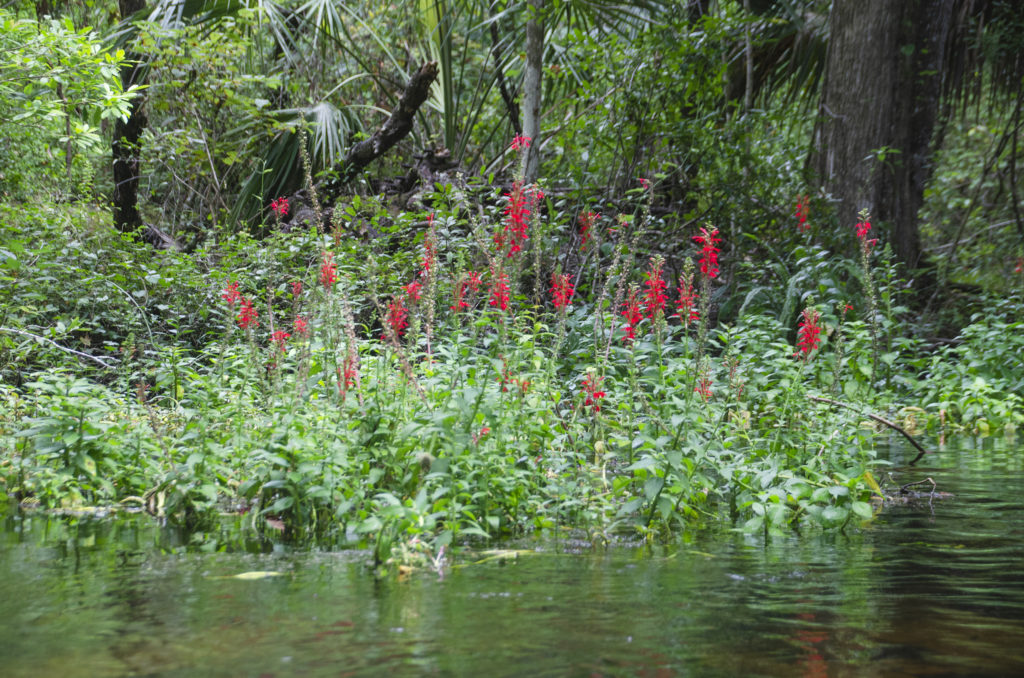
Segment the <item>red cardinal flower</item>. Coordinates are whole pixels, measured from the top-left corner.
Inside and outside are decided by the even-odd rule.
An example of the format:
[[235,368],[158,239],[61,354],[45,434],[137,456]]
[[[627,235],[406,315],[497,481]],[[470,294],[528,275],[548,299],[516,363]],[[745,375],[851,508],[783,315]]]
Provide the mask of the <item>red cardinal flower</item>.
[[600,401],[607,396],[604,390],[600,390],[600,386],[603,381],[604,377],[592,375],[588,374],[582,385],[585,396],[584,405],[591,407],[593,412],[597,413],[601,411]]
[[489,305],[497,307],[503,311],[507,310],[510,298],[510,289],[508,283],[508,275],[503,271],[494,272],[492,269],[492,279],[490,293]]
[[664,261],[661,257],[651,257],[650,266],[644,285],[648,288],[644,295],[645,316],[652,319],[660,312],[664,311],[667,300],[665,290],[667,285],[662,276]]
[[333,284],[337,281],[337,270],[334,261],[334,255],[330,252],[323,252],[323,260],[320,271],[320,281],[324,288],[329,290]]
[[284,330],[277,330],[271,334],[271,341],[276,344],[281,352],[284,353],[287,339],[292,335]]
[[237,318],[238,325],[242,329],[249,329],[259,325],[258,318],[258,313],[250,300],[245,297],[240,297],[240,309]]
[[716,278],[720,271],[718,265],[718,256],[721,250],[716,246],[720,241],[719,232],[717,228],[712,228],[709,232],[706,227],[701,227],[701,235],[694,236],[694,240],[702,246],[702,253],[699,262],[701,272],[711,279]]
[[627,333],[623,341],[632,342],[635,338],[635,331],[636,327],[643,317],[643,315],[640,310],[640,305],[637,288],[634,286],[629,290],[621,315],[625,318],[627,323],[624,328]]
[[574,293],[573,285],[569,281],[569,276],[566,274],[560,274],[552,273],[552,283],[550,291],[555,309],[561,312],[567,307],[571,300]]
[[819,324],[820,314],[817,310],[811,307],[806,307],[802,313],[802,318],[798,330],[798,354],[802,354],[802,358],[806,359],[812,351],[818,348],[821,342],[820,335],[822,329]]
[[280,217],[286,216],[289,211],[289,204],[287,198],[281,197],[271,202],[271,210]]
[[221,298],[225,300],[232,307],[242,299],[238,288],[240,283],[234,282],[229,282],[223,291]]

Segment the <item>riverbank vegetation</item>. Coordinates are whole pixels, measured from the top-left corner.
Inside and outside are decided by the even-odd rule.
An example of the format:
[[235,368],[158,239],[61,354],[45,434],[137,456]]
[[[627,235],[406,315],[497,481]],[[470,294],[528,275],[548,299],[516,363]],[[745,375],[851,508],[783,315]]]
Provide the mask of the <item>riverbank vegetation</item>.
[[[26,132],[7,135],[0,209],[0,493],[11,503],[55,509],[97,505],[139,508],[203,532],[225,511],[300,543],[372,543],[379,559],[433,557],[449,543],[573,527],[601,540],[625,533],[663,539],[715,521],[749,531],[852,528],[871,518],[892,482],[874,447],[897,430],[924,441],[963,431],[1013,435],[1024,419],[1021,242],[1015,165],[1021,103],[994,86],[962,110],[951,92],[921,209],[919,259],[892,245],[898,216],[841,218],[843,198],[805,169],[813,130],[814,74],[783,71],[795,53],[763,53],[797,39],[827,41],[828,2],[744,12],[741,4],[594,3],[594,15],[559,14],[560,2],[492,7],[439,3],[408,24],[386,3],[364,2],[364,13],[317,14],[308,7],[219,4],[208,13],[169,19],[169,4],[91,34],[73,10],[55,24],[4,10],[4,40],[26,59],[8,68],[21,83],[2,104]],[[414,53],[432,58],[436,79],[411,128],[368,170],[354,147],[397,130]],[[529,88],[530,59],[504,31],[545,18],[543,118],[531,134],[513,113]],[[754,86],[754,56],[781,69]],[[406,57],[389,52],[384,34],[409,38]],[[878,168],[899,162],[899,150],[877,151]],[[997,59],[982,66],[994,82],[1006,75]],[[115,182],[118,164],[134,167],[130,185]],[[127,138],[144,102],[146,118],[132,142]],[[1011,39],[990,27],[987,40]]]

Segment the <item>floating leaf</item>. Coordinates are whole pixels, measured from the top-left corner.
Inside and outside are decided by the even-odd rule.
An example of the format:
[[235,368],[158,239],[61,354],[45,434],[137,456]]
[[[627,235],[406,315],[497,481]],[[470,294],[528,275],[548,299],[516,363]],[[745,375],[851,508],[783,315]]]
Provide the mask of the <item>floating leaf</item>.
[[250,571],[226,577],[227,578],[249,581],[266,579],[275,577],[284,576],[284,573],[273,571]]

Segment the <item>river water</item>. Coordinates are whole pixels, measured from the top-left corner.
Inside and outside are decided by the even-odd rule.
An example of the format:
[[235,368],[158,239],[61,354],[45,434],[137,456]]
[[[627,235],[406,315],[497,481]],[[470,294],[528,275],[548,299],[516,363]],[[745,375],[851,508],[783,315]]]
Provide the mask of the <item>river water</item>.
[[[726,531],[700,533],[673,547],[592,549],[574,540],[516,545],[534,552],[515,559],[494,559],[453,569],[443,578],[424,572],[403,581],[373,579],[365,551],[291,552],[278,545],[266,553],[227,532],[214,552],[183,544],[182,536],[141,515],[105,519],[58,517],[39,513],[4,516],[0,533],[0,675],[11,678],[150,676],[804,676],[1024,676],[1024,452],[1019,445],[965,440],[924,459],[913,471],[900,467],[904,451],[893,451],[900,483],[931,478],[954,497],[887,506],[869,526],[840,533],[812,532],[767,540]],[[235,580],[233,574],[274,570],[283,576]]]

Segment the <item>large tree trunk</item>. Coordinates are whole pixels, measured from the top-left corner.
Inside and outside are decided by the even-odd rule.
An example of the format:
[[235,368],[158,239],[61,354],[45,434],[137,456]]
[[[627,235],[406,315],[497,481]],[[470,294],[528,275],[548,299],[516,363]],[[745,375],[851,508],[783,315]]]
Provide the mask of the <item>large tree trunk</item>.
[[[140,166],[140,141],[147,122],[144,112],[144,95],[140,94],[134,97],[130,105],[130,113],[126,120],[116,120],[112,148],[112,159],[114,186],[113,191],[113,212],[115,226],[122,232],[136,232],[143,224],[138,208],[138,189]],[[125,90],[142,81],[142,66],[138,55],[129,53],[129,64],[122,67],[121,74],[122,85]],[[121,19],[125,20],[145,7],[145,0],[119,0]]]
[[526,65],[523,84],[523,135],[531,139],[531,143],[525,154],[525,164],[523,169],[524,183],[529,184],[535,182],[539,174],[539,153],[544,39],[545,29],[543,19],[545,0],[530,0],[527,10],[529,14],[526,25]]
[[825,82],[811,165],[825,188],[837,199],[841,225],[853,227],[860,209],[869,209],[875,221],[888,228],[888,236],[898,259],[912,271],[922,263],[917,216],[930,170],[942,79],[942,67],[956,0],[834,0],[830,19],[831,29]]

